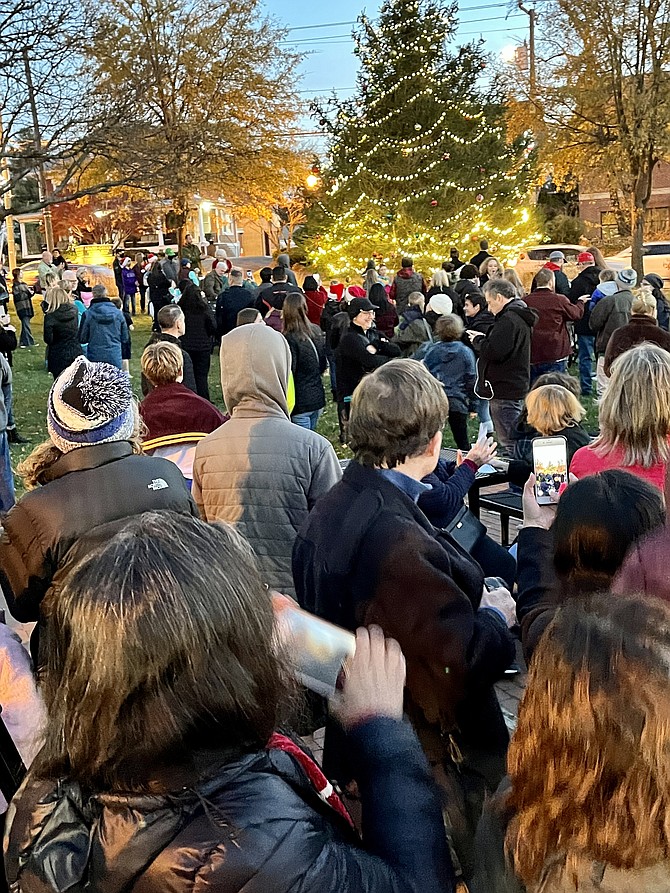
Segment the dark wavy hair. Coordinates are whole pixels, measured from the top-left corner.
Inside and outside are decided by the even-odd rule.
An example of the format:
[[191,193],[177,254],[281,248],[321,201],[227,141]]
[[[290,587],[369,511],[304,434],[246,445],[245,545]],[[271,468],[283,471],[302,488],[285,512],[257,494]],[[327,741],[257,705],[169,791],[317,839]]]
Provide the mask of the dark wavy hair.
[[[505,838],[506,855],[527,889],[559,889],[577,889],[577,879],[588,881],[595,861],[625,871],[657,865],[670,857],[670,694],[668,686],[668,655],[670,651],[670,607],[659,600],[606,593],[584,599],[568,601],[556,614],[535,651],[524,696],[519,707],[517,728],[509,748],[507,765],[512,787],[503,807],[510,817]],[[646,890],[643,878],[630,889]]]
[[371,286],[368,296],[368,298],[378,309],[381,314],[386,314],[393,308],[388,299],[386,290],[383,284],[378,282]]
[[44,745],[33,767],[42,777],[67,777],[93,789],[137,787],[156,766],[183,763],[197,749],[244,751],[263,748],[277,726],[292,687],[274,643],[274,622],[270,594],[261,581],[250,547],[229,525],[213,525],[173,512],[148,512],[124,522],[122,529],[85,554],[45,603],[49,647],[42,685],[48,716]]
[[554,538],[554,566],[567,594],[591,593],[609,588],[613,578],[620,568],[628,550],[635,541],[662,525],[665,520],[665,509],[662,494],[658,489],[640,477],[619,469],[613,469],[585,477],[567,488],[559,501],[552,529]]
[[178,303],[185,315],[191,313],[205,313],[208,309],[209,305],[198,287],[189,279],[179,280],[178,287],[182,293]]

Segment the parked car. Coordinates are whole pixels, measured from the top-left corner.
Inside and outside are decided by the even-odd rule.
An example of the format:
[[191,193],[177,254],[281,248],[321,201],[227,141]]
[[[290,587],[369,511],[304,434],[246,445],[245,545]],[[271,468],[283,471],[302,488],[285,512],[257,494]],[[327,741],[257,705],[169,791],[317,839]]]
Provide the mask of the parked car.
[[[645,273],[654,273],[661,277],[664,281],[670,283],[670,242],[649,242],[644,244],[643,268]],[[632,247],[628,247],[614,256],[606,258],[608,265],[615,270],[620,270],[631,266]]]
[[[87,269],[90,285],[103,284],[107,289],[111,296],[117,296],[117,288],[113,272],[111,268],[99,265],[79,264],[68,262],[69,268],[75,270],[82,268]],[[38,278],[37,271],[40,261],[41,260],[37,259],[26,262],[20,266],[23,273],[23,279],[26,284],[33,288]]]
[[574,278],[579,271],[577,265],[577,256],[586,250],[584,246],[572,244],[545,244],[528,247],[522,250],[516,261],[512,261],[509,265],[515,269],[525,287],[529,287],[535,275],[549,260],[550,254],[554,251],[562,251],[566,259],[564,270],[569,280]]

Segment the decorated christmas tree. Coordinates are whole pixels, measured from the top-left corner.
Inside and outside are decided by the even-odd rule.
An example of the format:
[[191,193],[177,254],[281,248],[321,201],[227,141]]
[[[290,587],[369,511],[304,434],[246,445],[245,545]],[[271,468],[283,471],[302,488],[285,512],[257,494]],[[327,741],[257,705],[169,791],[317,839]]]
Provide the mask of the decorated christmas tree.
[[313,109],[330,138],[329,157],[322,173],[322,187],[308,219],[306,247],[315,266],[329,274],[342,276],[362,270],[371,257],[393,264],[403,255],[412,255],[418,268],[427,273],[449,257],[449,248],[455,245],[466,259],[477,252],[476,241],[486,237],[501,260],[513,256],[520,245],[539,238],[528,199],[533,155],[526,140],[506,141],[503,106],[482,77],[487,58],[479,44],[469,44],[452,51],[448,45],[456,26],[455,6],[444,6],[434,0],[385,0],[376,23],[361,15],[355,38],[360,64],[356,96],[343,102],[334,99]]

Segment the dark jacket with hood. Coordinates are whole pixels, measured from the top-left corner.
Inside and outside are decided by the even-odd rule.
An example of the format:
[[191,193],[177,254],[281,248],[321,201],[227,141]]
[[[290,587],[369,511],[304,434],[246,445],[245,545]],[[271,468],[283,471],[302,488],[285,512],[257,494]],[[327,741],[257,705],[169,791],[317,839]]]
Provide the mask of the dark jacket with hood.
[[[359,327],[352,323],[340,339],[335,351],[337,394],[340,401],[352,395],[356,387],[365,375],[382,365],[390,359],[400,357],[400,348],[378,333],[374,341]],[[367,349],[372,344],[377,349],[377,353],[372,353]]]
[[532,332],[538,318],[537,313],[516,297],[509,302],[495,317],[495,321],[486,336],[479,341],[478,377],[474,392],[481,397],[521,401],[528,393],[530,382],[530,367]]
[[432,329],[426,320],[420,307],[416,306],[408,306],[401,314],[398,329],[393,340],[401,348],[401,357],[411,357],[420,346],[426,342],[433,342]]
[[423,363],[437,380],[442,384],[449,401],[449,410],[464,414],[468,413],[473,394],[473,388],[476,378],[476,370],[475,361],[471,350],[459,341],[446,342],[438,341],[429,348],[423,358]]
[[216,332],[216,325],[214,316],[207,302],[200,291],[190,280],[181,285],[182,293],[179,303],[185,318],[185,332],[181,339],[181,345],[185,351],[210,351]]
[[[572,282],[570,286],[570,290],[567,296],[574,305],[579,298],[585,295],[592,296],[599,283],[600,268],[594,265],[592,265],[581,270]],[[575,335],[593,335],[589,323],[591,309],[590,302],[585,304],[584,314],[582,318],[575,321],[574,326]]]
[[[98,531],[104,527],[106,535],[113,536],[129,518],[147,511],[166,509],[198,517],[197,509],[188,491],[182,474],[174,464],[164,459],[133,454],[131,443],[123,441],[98,444],[75,449],[63,455],[44,473],[43,486],[27,492],[3,519],[3,530],[0,542],[0,583],[10,611],[17,620],[28,622],[39,619],[41,601],[52,586],[56,574],[63,578],[74,563],[77,550],[84,550],[94,542]],[[116,528],[110,533],[110,525]]]
[[[488,309],[482,309],[472,317],[464,317],[465,321],[465,330],[469,330],[481,333],[485,335],[489,332],[495,321],[495,316]],[[475,338],[471,341],[465,331],[462,341],[472,349],[476,356],[478,356],[481,343],[481,339]]]
[[73,362],[76,357],[84,354],[79,339],[79,328],[78,311],[73,303],[68,302],[60,305],[56,310],[45,313],[43,328],[44,342],[48,346],[47,361],[47,370],[56,378]]
[[88,344],[87,353],[88,359],[93,362],[105,362],[122,369],[122,345],[130,345],[130,334],[122,312],[113,304],[108,297],[93,299],[82,317],[79,332],[79,339],[82,344]]
[[288,283],[298,288],[298,283],[295,274],[291,268],[290,259],[288,254],[278,254],[277,261],[278,265],[281,266],[286,270]]
[[397,313],[400,316],[407,307],[409,295],[414,292],[426,293],[426,289],[423,277],[412,268],[401,268],[394,278],[390,291],[389,297],[395,301]]
[[655,344],[670,352],[670,333],[660,327],[655,318],[640,314],[632,314],[628,323],[615,330],[609,340],[605,354],[604,373],[609,377],[612,363],[622,354],[633,347],[646,342]]
[[457,301],[454,301],[454,312],[464,317],[463,309],[465,299],[471,295],[481,299],[483,295],[482,289],[471,280],[467,279],[459,279],[454,286],[454,292],[457,297]]
[[414,501],[379,471],[351,461],[342,479],[316,506],[298,534],[293,551],[293,572],[297,596],[301,606],[325,619],[351,630],[375,622],[400,643],[406,659],[408,710],[431,757],[438,761],[447,758],[448,736],[439,737],[439,730],[452,734],[466,752],[470,747],[489,755],[495,765],[490,782],[497,786],[502,775],[508,736],[492,685],[514,657],[514,644],[502,618],[491,610],[478,610],[482,596],[484,576],[480,566],[447,534],[436,531]]
[[[365,816],[365,847],[347,821],[320,798],[295,756],[275,748],[237,755],[195,752],[185,766],[156,770],[149,776],[146,792],[113,792],[85,794],[76,782],[29,778],[10,812],[6,867],[10,884],[26,893],[85,893],[201,893],[327,893],[454,893],[455,880],[444,833],[439,799],[425,758],[408,724],[376,717],[360,724],[347,736],[347,747],[355,761]],[[388,803],[403,804],[403,809],[388,809]]]

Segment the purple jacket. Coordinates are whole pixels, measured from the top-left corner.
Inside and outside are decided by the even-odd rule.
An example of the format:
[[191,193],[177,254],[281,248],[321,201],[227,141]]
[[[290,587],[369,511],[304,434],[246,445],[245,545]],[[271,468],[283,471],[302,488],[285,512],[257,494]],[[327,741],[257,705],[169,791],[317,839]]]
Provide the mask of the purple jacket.
[[123,268],[122,270],[123,290],[125,295],[134,295],[137,291],[137,278],[135,273],[132,268]]

